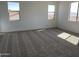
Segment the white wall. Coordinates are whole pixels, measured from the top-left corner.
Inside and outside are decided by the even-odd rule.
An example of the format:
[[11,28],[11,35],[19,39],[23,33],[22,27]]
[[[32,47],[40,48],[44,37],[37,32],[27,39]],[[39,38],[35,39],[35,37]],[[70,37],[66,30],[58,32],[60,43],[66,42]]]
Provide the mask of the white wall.
[[79,33],[79,22],[69,22],[68,19],[70,11],[70,6],[71,2],[60,2],[59,7],[59,12],[58,17],[57,26],[60,28],[74,32]]
[[[1,10],[2,14],[0,19],[1,21],[1,32],[7,32],[14,31],[27,30],[36,29],[45,28],[56,27],[56,21],[48,21],[48,4],[52,4],[56,5],[56,16],[57,14],[57,12],[58,8],[57,10],[58,6],[57,8],[58,3],[56,2],[42,2],[44,1],[40,2],[41,1],[37,2],[27,1],[29,2],[20,2],[20,10],[21,8],[20,13],[20,18],[21,16],[20,21],[9,21],[8,12],[7,6],[7,2],[1,2],[0,6],[2,7]],[[57,17],[55,18],[57,21]]]
[[[0,33],[1,31],[1,19],[2,13],[1,9],[2,7],[0,5]],[[0,3],[1,5],[1,1]]]
[[[9,21],[8,15],[7,2],[0,2],[0,32],[6,32],[15,31],[26,30],[37,29],[44,28],[57,27],[67,30],[74,32],[79,33],[79,22],[69,22],[68,19],[70,8],[70,3],[72,2],[60,2],[58,5],[58,2],[31,2],[27,1],[29,2],[20,2],[20,8],[21,6],[20,10],[21,9],[20,13],[21,17],[20,21]],[[55,17],[56,21],[48,21],[48,4],[52,4],[56,5],[56,19]],[[59,10],[58,8],[59,6]]]

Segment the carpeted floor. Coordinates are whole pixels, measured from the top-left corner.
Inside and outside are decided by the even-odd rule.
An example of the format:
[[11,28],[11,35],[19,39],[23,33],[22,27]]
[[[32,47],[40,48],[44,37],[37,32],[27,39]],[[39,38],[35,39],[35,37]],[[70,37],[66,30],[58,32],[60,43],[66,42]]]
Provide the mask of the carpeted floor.
[[6,56],[11,57],[67,57],[65,56],[70,57],[74,57],[79,56],[79,48],[78,44],[75,45],[67,41],[66,40],[59,37],[57,36],[60,34],[64,32],[64,31],[57,29],[48,29],[44,30],[40,30],[26,31],[14,32],[6,33],[2,35],[0,35],[0,56],[4,57],[8,57]]

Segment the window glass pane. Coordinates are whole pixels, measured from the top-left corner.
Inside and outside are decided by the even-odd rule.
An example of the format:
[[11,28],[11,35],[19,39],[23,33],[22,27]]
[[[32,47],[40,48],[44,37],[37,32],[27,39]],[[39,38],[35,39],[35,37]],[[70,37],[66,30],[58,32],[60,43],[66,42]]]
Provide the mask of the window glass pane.
[[73,2],[75,3],[71,3],[70,14],[70,21],[76,21],[77,13],[78,6],[78,2]]
[[19,14],[20,10],[19,6],[19,2],[8,2],[8,10],[9,16],[9,20],[13,21],[14,20],[19,20]]
[[48,5],[48,12],[55,12],[55,5]]
[[48,20],[53,20],[54,19],[55,9],[55,5],[48,5]]

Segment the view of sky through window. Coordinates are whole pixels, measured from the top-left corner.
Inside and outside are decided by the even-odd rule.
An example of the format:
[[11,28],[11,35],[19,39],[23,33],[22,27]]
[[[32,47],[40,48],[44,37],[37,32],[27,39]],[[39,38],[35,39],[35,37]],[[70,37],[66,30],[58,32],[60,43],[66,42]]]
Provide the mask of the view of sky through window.
[[8,2],[8,10],[19,11],[20,10],[19,5],[19,3],[15,2]]
[[8,7],[9,19],[11,21],[19,20],[20,18],[19,14],[20,10],[19,2],[8,2]]

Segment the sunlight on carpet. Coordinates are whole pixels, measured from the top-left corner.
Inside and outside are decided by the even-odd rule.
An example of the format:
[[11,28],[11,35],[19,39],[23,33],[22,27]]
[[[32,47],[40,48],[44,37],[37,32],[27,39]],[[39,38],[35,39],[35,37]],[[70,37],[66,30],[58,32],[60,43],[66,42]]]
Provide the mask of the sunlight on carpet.
[[79,42],[79,37],[75,36],[65,32],[62,33],[56,36],[67,41],[73,44],[73,45],[77,45]]

